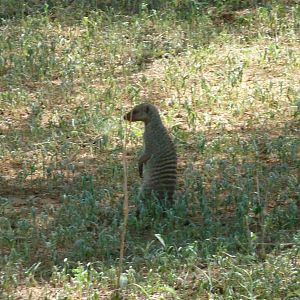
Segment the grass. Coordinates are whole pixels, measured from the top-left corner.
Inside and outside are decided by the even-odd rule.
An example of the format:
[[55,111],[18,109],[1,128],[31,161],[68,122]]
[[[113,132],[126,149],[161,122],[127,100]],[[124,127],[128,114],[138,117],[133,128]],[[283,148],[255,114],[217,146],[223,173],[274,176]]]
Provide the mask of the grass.
[[[264,5],[237,4],[233,1],[196,4],[188,1],[170,2],[165,8],[163,2],[135,6],[138,10],[133,14],[126,13],[134,3],[130,1],[118,10],[113,2],[108,10],[94,2],[87,6],[80,0],[73,6],[67,1],[61,1],[55,7],[28,2],[26,6],[10,5],[1,7],[0,48],[0,165],[1,169],[0,212],[0,299],[105,299],[115,297],[122,220],[123,186],[122,150],[126,125],[121,116],[132,106],[143,101],[149,101],[159,106],[164,122],[173,136],[179,154],[178,187],[175,205],[164,214],[160,205],[152,200],[140,204],[137,194],[139,182],[136,161],[141,150],[143,128],[141,124],[131,125],[127,145],[129,198],[130,208],[121,295],[126,299],[300,299],[299,249],[300,111],[300,31],[300,4],[277,1]],[[136,219],[135,208],[138,204],[142,218]]]

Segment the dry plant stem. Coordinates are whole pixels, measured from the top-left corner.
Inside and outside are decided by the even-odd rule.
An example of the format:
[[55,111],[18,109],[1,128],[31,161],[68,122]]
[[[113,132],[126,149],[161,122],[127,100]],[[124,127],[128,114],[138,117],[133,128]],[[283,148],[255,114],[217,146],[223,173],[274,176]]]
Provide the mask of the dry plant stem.
[[124,175],[124,179],[123,186],[124,193],[123,214],[123,223],[121,228],[121,232],[120,253],[119,265],[118,276],[118,289],[120,286],[120,282],[119,280],[122,273],[124,256],[125,248],[125,244],[127,228],[128,220],[128,202],[129,204],[128,197],[128,167],[126,154],[126,150],[128,131],[128,126],[126,123],[123,148],[123,154],[122,158]]
[[262,257],[265,257],[266,253],[265,252],[265,242],[264,244],[265,236],[265,230],[264,217],[265,211],[264,202],[263,204],[260,195],[260,187],[259,178],[257,174],[256,176],[256,185],[258,201],[262,208],[262,210],[260,213],[259,222],[260,220],[261,234],[261,241],[262,239],[261,248],[261,253]]

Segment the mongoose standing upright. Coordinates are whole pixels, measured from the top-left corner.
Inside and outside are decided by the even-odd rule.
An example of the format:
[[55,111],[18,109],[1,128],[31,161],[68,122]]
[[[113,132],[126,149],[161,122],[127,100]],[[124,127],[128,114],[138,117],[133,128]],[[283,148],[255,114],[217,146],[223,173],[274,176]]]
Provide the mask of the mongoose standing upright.
[[173,195],[175,190],[177,177],[176,173],[177,163],[177,157],[175,147],[168,133],[161,120],[158,109],[153,105],[149,103],[143,103],[136,106],[124,116],[124,119],[132,122],[141,121],[145,123],[145,129],[143,137],[144,141],[144,151],[139,159],[138,164],[139,173],[143,180],[141,191],[142,197],[146,197],[153,194],[160,200],[166,200],[169,202],[173,202]]

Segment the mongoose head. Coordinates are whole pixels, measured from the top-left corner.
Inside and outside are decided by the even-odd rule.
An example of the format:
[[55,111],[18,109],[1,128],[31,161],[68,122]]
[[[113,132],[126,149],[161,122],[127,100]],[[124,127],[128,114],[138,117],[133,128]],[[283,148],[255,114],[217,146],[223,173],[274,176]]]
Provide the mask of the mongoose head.
[[154,115],[156,116],[160,114],[159,113],[156,107],[153,105],[149,103],[143,103],[134,107],[131,111],[124,115],[124,119],[129,121],[132,122],[138,121],[142,121],[146,124],[150,122]]

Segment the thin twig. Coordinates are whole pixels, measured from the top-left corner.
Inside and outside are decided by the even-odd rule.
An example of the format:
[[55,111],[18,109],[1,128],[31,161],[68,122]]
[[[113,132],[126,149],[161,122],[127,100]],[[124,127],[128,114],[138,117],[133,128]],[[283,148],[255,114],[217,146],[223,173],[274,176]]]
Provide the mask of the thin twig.
[[261,256],[264,257],[266,256],[265,245],[264,240],[265,242],[265,204],[261,198],[260,191],[260,184],[258,174],[256,174],[256,189],[257,197],[259,204],[261,207],[261,211],[259,215],[259,219],[261,230],[261,237],[262,243],[260,243],[261,249]]
[[123,167],[124,176],[123,189],[124,193],[123,214],[123,223],[121,228],[121,232],[120,253],[119,265],[118,276],[118,288],[120,288],[120,277],[122,273],[125,249],[125,243],[127,230],[128,218],[128,208],[129,204],[128,197],[128,170],[126,153],[126,149],[128,132],[128,127],[126,122],[125,133],[123,143],[123,153],[122,157]]

